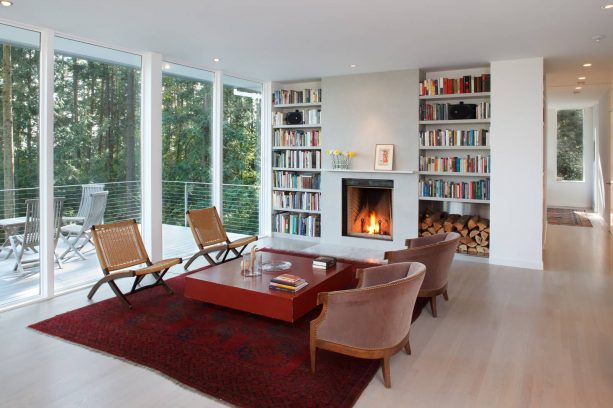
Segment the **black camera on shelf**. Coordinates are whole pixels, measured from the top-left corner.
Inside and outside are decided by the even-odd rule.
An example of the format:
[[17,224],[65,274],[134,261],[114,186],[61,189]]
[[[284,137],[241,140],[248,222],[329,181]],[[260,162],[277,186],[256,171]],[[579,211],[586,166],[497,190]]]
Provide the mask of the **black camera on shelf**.
[[286,124],[293,125],[303,124],[303,113],[297,110],[294,112],[288,112],[285,117]]
[[476,115],[477,105],[475,104],[464,104],[462,101],[458,104],[452,104],[449,106],[448,117],[451,120],[476,119]]

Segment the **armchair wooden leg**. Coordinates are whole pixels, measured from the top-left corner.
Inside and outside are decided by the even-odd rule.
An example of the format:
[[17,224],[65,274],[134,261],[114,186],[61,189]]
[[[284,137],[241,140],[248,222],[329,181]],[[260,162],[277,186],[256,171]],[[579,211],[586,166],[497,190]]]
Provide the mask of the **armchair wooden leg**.
[[382,368],[384,380],[384,384],[386,388],[391,388],[390,367],[389,359],[390,357],[389,356],[385,356],[382,361]]
[[448,301],[449,299],[448,294],[446,288],[443,292],[443,296],[445,301]]
[[316,361],[316,356],[317,350],[316,346],[312,345],[310,347],[310,353],[311,369],[312,373],[315,373]]
[[410,342],[407,338],[407,342],[404,347],[405,351],[408,355],[411,355],[411,351]]
[[436,318],[437,316],[436,300],[436,296],[432,296],[430,299],[431,310],[432,312],[432,316]]

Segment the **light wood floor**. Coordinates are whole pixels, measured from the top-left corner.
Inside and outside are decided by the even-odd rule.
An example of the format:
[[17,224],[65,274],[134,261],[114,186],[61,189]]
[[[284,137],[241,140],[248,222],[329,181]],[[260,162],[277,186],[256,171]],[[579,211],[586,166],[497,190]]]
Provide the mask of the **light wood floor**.
[[[610,236],[601,228],[550,226],[545,257],[546,271],[539,271],[493,266],[481,263],[456,261],[450,278],[449,303],[439,302],[439,318],[434,320],[426,310],[411,329],[412,357],[399,352],[391,361],[392,389],[385,389],[379,372],[358,400],[357,407],[612,407],[613,403],[613,246]],[[85,293],[81,291],[38,304],[0,314],[0,407],[164,407],[223,406],[219,402],[183,388],[153,372],[24,328],[29,324],[86,304]],[[304,249],[308,244],[283,241],[265,242],[260,244],[281,246],[287,249]],[[98,296],[97,300],[109,295],[108,291]]]

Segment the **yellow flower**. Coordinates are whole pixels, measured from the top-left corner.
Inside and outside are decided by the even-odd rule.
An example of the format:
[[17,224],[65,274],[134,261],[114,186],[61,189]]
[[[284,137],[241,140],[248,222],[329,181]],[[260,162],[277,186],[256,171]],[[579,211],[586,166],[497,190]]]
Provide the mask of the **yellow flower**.
[[327,154],[330,155],[332,154],[332,150],[327,150]]
[[348,151],[348,156],[351,158],[355,156],[355,152],[351,151],[349,153]]
[[339,155],[340,153],[339,149],[335,149],[333,153],[335,155]]

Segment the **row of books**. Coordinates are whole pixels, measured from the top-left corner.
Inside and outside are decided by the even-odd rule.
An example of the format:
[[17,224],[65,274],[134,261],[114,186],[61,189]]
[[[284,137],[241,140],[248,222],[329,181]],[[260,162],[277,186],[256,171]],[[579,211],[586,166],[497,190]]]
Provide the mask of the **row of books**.
[[421,197],[438,198],[472,199],[483,200],[490,200],[490,184],[489,180],[485,179],[481,180],[466,182],[460,182],[444,180],[420,180],[419,185],[419,189]]
[[489,173],[491,168],[491,156],[487,156],[477,155],[473,157],[469,155],[465,157],[448,157],[426,156],[421,156],[419,159],[419,171],[440,172],[455,172],[478,173]]
[[[299,125],[319,125],[321,122],[321,109],[312,108],[314,109],[308,109],[296,110],[302,114],[302,121]],[[287,116],[287,112],[282,112],[278,111],[273,113],[272,121],[273,126],[292,125],[286,120]],[[294,122],[293,125],[297,125]]]
[[278,90],[273,92],[272,97],[272,101],[273,105],[289,104],[308,103],[320,103],[322,100],[322,89],[312,89],[308,88],[303,90],[298,91],[294,90]]
[[273,171],[273,187],[278,188],[312,189],[319,189],[321,178],[319,174],[308,174],[283,171]]
[[273,231],[290,234],[311,237],[320,237],[320,216],[315,214],[310,215],[284,212],[275,214],[273,218]]
[[299,291],[308,285],[308,282],[302,278],[298,276],[290,274],[282,274],[271,279],[269,283],[269,288],[275,290],[283,291],[286,292],[295,293]]
[[451,78],[441,77],[437,79],[427,79],[420,82],[419,96],[426,96],[444,95],[457,94],[473,93],[486,92],[490,92],[490,74],[483,74],[481,75],[473,76],[469,75],[458,78]]
[[299,150],[286,150],[284,151],[279,151],[273,152],[273,167],[278,167],[300,169],[321,169],[321,151],[317,150],[309,150],[305,151]]
[[273,136],[273,146],[278,147],[316,147],[320,146],[320,130],[307,130],[285,129],[275,129]]
[[[449,112],[450,110],[450,106],[456,104],[444,103],[421,103],[419,109],[419,117],[421,121],[432,120],[450,120]],[[491,110],[491,106],[490,102],[481,102],[475,104],[475,113],[470,117],[465,118],[467,119],[485,119],[490,118]]]
[[475,130],[477,129],[464,130],[448,129],[434,129],[436,130],[420,131],[420,146],[424,147],[439,146],[450,146],[454,147],[461,146],[489,146],[489,131],[486,129]]
[[320,193],[296,192],[290,192],[274,191],[273,194],[273,203],[272,201],[273,208],[280,209],[293,209],[317,211],[320,211]]

